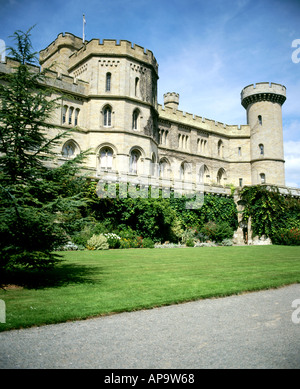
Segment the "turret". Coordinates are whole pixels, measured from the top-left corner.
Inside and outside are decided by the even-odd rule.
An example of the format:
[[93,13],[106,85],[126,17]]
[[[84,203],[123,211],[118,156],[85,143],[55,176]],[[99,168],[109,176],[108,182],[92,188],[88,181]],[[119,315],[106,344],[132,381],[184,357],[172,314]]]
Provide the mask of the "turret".
[[174,92],[169,92],[163,95],[164,99],[164,106],[167,107],[171,108],[175,110],[177,110],[179,105],[179,94]]
[[250,127],[250,148],[251,152],[250,157],[252,181],[252,185],[260,184],[285,185],[284,157],[283,144],[282,111],[282,106],[286,99],[286,89],[283,85],[271,83],[256,83],[258,84],[246,86],[241,93],[241,102],[243,106],[247,111],[247,122]]
[[51,67],[51,70],[56,71],[63,74],[68,74],[68,69],[70,65],[70,56],[84,46],[82,39],[79,38],[70,33],[60,33],[57,37],[55,41],[50,44],[46,49],[40,51],[40,63],[43,68]]

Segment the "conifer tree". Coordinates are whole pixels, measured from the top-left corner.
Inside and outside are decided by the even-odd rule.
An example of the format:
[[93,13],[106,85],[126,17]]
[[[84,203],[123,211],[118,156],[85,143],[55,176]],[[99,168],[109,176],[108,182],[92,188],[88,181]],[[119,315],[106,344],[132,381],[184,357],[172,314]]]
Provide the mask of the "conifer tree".
[[59,166],[55,163],[57,156],[53,151],[56,144],[61,143],[67,132],[58,131],[56,136],[49,138],[49,131],[56,127],[51,124],[51,116],[59,103],[59,98],[53,98],[55,92],[48,86],[47,69],[40,71],[38,64],[37,54],[33,51],[31,41],[31,28],[27,32],[17,31],[13,36],[15,43],[14,47],[9,47],[11,59],[15,61],[15,65],[11,71],[1,75],[0,84],[0,239],[0,270],[17,266],[36,268],[53,266],[59,258],[53,251],[55,247],[64,242],[65,236],[63,227],[64,215],[74,213],[84,202],[81,198],[79,191],[81,178],[78,174],[85,152]]

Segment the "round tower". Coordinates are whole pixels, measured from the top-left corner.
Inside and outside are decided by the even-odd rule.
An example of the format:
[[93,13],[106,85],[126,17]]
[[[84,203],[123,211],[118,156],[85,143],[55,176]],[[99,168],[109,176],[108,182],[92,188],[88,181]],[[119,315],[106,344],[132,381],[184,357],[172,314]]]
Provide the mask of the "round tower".
[[241,102],[243,106],[247,111],[247,123],[250,127],[250,159],[251,165],[252,185],[263,184],[268,184],[281,186],[285,186],[285,176],[283,142],[282,113],[282,106],[286,99],[286,89],[283,85],[271,83],[258,83],[244,88],[241,93]]
[[174,92],[168,92],[163,95],[164,99],[164,106],[167,107],[171,108],[175,110],[177,110],[179,105],[179,94]]

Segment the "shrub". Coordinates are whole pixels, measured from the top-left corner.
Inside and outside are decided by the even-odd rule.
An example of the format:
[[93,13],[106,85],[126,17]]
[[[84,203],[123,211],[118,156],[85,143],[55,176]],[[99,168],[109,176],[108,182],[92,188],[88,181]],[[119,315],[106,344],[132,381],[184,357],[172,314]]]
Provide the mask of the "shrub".
[[194,247],[194,240],[190,238],[186,241],[186,246],[189,247]]
[[136,237],[137,233],[130,227],[125,225],[121,225],[118,234],[121,238],[126,239],[132,239]]
[[109,245],[109,248],[114,249],[118,248],[120,247],[120,243],[121,237],[114,233],[105,233],[103,234],[107,239],[107,241]]
[[182,237],[182,243],[187,243],[189,241],[193,241],[195,237],[195,230],[191,228],[187,228],[182,234],[181,239]]
[[131,248],[130,240],[126,238],[121,238],[120,241],[120,248],[122,249],[126,249]]
[[282,229],[272,236],[272,240],[273,244],[284,245],[300,245],[300,229],[294,228],[290,229]]
[[109,249],[109,245],[107,242],[107,238],[103,235],[94,235],[88,240],[87,244],[87,248],[90,250],[104,250]]
[[157,243],[154,245],[154,248],[177,248],[184,247],[184,245],[181,245],[179,242],[178,244],[166,242],[166,243],[163,244]]
[[213,222],[207,222],[202,228],[201,232],[205,235],[211,240],[219,243],[223,241],[225,239],[232,239],[234,231],[233,230],[226,222],[217,223]]
[[233,244],[232,240],[230,239],[224,239],[221,243],[222,246],[232,246]]
[[83,229],[78,232],[74,233],[71,237],[73,243],[79,246],[83,246],[86,247],[87,245],[88,240],[92,237],[93,233],[93,228],[92,226],[87,224],[87,225],[84,226]]
[[79,246],[70,241],[68,241],[65,245],[59,246],[54,250],[57,251],[74,251],[79,250],[83,248],[82,246]]
[[121,238],[120,241],[120,248],[124,249],[129,248],[139,248],[143,247],[143,238],[141,237],[135,237],[131,238]]
[[154,243],[152,239],[150,238],[144,238],[142,243],[142,247],[145,248],[154,248]]
[[210,242],[211,243],[205,242],[196,242],[194,246],[195,247],[215,247],[218,246],[214,243]]

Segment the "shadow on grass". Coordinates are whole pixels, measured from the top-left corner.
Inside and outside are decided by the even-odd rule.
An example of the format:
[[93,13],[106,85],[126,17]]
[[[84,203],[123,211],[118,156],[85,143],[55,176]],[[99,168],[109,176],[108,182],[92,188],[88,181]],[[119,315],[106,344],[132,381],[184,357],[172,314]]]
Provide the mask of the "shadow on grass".
[[[82,284],[86,283],[91,284],[96,282],[94,277],[96,269],[98,277],[101,272],[99,268],[95,269],[85,266],[70,264],[60,264],[53,268],[45,270],[33,270],[17,269],[3,272],[0,276],[0,287],[4,287],[8,285],[12,286],[21,287],[28,289],[38,289],[60,287],[72,284]],[[98,279],[96,283],[100,283]]]

